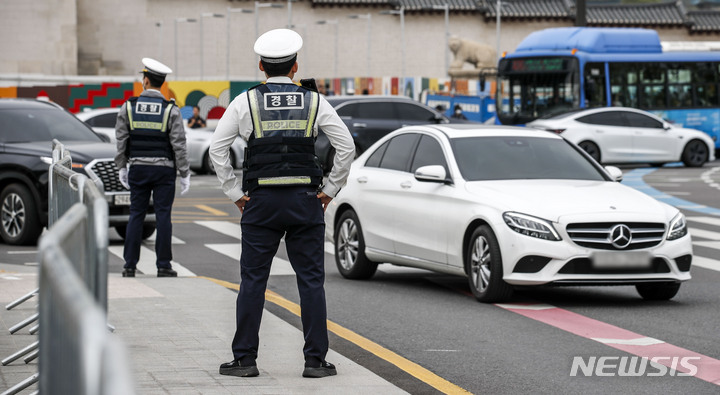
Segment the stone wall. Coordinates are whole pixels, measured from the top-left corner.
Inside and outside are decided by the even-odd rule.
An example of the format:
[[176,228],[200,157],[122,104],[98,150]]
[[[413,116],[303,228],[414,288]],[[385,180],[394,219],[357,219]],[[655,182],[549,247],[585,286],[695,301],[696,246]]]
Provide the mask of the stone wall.
[[40,0],[36,1],[18,0],[1,0],[0,5],[0,69],[0,74],[9,74],[32,73],[51,75],[75,75],[77,71],[77,55],[78,49],[76,15],[76,0]]
[[[261,8],[258,14],[234,12],[228,14],[227,7],[254,10],[255,1],[201,0],[1,0],[0,5],[0,74],[35,73],[55,75],[120,76],[135,78],[141,67],[140,58],[154,57],[176,70],[170,80],[251,80],[263,78],[257,70],[257,58],[252,49],[256,36],[256,20],[259,33],[288,25],[289,19],[287,1],[272,1],[284,8]],[[306,42],[300,55],[298,78],[324,78],[401,76],[402,72],[402,46],[400,18],[396,15],[381,15],[382,7],[311,7],[310,1],[299,1],[292,4],[292,22]],[[441,78],[446,76],[446,63],[453,59],[446,47],[444,13],[405,14],[405,75]],[[466,39],[496,47],[496,20],[486,20],[478,14],[450,13],[448,32]],[[500,51],[513,51],[519,42],[531,32],[549,27],[570,26],[569,23],[546,20],[502,21]],[[662,41],[720,40],[720,35],[690,36],[684,28],[659,29]],[[368,72],[368,24],[366,19],[349,19],[348,14],[371,14],[370,67]],[[225,18],[201,17],[202,13],[218,13],[230,16]],[[196,18],[198,23],[176,22],[176,18]],[[338,24],[317,25],[318,20],[338,20]],[[338,51],[336,64],[335,45],[336,26],[338,34]]]

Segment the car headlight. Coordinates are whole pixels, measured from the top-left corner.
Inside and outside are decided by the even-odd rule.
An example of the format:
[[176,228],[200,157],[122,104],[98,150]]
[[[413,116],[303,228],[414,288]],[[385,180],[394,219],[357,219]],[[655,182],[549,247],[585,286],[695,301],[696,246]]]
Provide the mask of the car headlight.
[[670,223],[670,230],[667,237],[667,240],[675,240],[683,237],[688,234],[687,225],[685,217],[682,213],[678,213],[673,219]]
[[559,241],[561,238],[556,231],[550,222],[539,218],[523,214],[512,212],[507,212],[503,214],[503,218],[506,224],[514,231],[524,235],[550,241]]

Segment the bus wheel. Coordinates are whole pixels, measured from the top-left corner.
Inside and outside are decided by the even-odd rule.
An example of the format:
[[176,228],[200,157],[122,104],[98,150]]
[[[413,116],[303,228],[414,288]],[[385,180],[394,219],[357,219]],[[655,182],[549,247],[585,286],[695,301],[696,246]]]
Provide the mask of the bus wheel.
[[599,163],[600,163],[601,159],[601,153],[599,147],[594,143],[590,141],[583,141],[578,144],[580,148],[581,148],[585,151],[594,159]]
[[706,144],[700,140],[690,140],[685,147],[682,154],[682,160],[685,165],[689,167],[702,167],[708,159],[709,155],[709,150]]

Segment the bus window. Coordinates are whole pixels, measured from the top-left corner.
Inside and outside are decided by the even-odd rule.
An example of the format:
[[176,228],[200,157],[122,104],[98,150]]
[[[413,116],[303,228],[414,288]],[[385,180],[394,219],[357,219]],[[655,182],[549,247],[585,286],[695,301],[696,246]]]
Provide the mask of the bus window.
[[664,85],[645,85],[643,88],[643,105],[640,107],[647,109],[661,109],[667,107],[666,100]]
[[580,107],[579,67],[577,59],[568,57],[533,57],[520,59],[501,59],[498,68],[498,82],[501,88],[498,92],[498,119],[505,124],[522,124],[533,120],[545,115]]
[[703,62],[705,63],[697,63],[694,71],[695,91],[695,95],[698,107],[718,107],[717,82],[717,77],[719,64],[715,63]]
[[647,63],[640,66],[640,81],[643,87],[642,92],[642,97],[641,108],[648,109],[661,109],[667,107],[667,98],[665,92],[665,75],[666,70],[664,64],[652,63]]
[[638,91],[637,87],[638,83],[638,71],[636,66],[632,64],[622,63],[610,63],[609,67],[610,71],[611,97],[611,105],[615,106],[638,107]]
[[585,79],[585,91],[586,107],[603,107],[607,105],[607,101],[605,95],[605,80],[604,63],[588,63],[585,67],[584,77]]
[[692,106],[692,84],[691,76],[694,68],[692,64],[684,63],[686,64],[669,64],[668,67],[668,104],[670,108],[686,108]]

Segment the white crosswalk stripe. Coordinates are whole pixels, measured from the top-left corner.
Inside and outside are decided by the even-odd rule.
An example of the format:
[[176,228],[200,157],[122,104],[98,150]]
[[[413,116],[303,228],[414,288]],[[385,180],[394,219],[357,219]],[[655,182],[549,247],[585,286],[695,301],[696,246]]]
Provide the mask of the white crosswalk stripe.
[[712,225],[720,227],[720,218],[712,217],[700,217],[695,216],[691,217],[686,217],[687,221]]
[[709,230],[690,228],[690,233],[694,240],[697,238],[700,238],[714,240],[720,240],[720,232],[708,231]]
[[241,226],[238,224],[226,221],[195,221],[196,224],[206,227],[212,230],[217,232],[228,236],[233,237],[239,240],[241,239]]
[[[205,246],[219,253],[239,261],[242,249],[240,243],[232,243],[230,244],[206,244]],[[270,275],[296,275],[289,261],[276,257],[273,258]]]
[[[141,247],[139,260],[136,266],[137,270],[146,275],[157,276],[156,257],[155,251],[143,245]],[[173,270],[177,271],[179,277],[194,277],[197,275],[174,260],[171,263]],[[109,246],[109,252],[123,260],[123,251],[124,247],[120,246]]]

